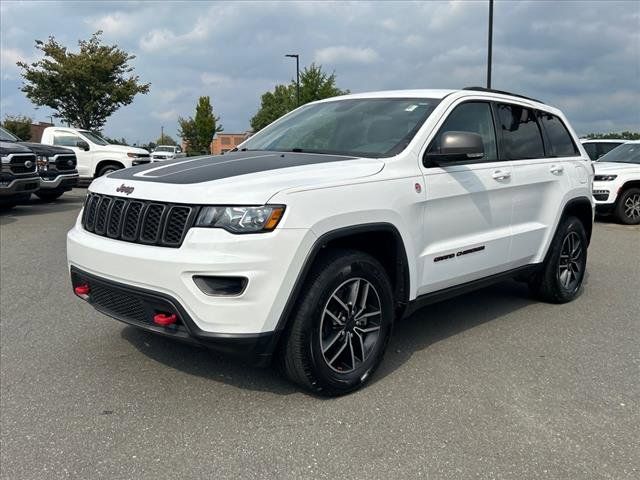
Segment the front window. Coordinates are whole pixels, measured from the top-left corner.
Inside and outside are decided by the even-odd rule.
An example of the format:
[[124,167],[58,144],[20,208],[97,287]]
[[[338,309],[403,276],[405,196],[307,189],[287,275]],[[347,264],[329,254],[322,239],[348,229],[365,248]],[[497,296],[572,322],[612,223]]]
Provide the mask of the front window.
[[403,150],[408,144],[439,102],[437,99],[421,98],[371,98],[369,99],[346,99],[307,105],[281,121],[262,130],[245,142],[242,149],[290,152],[301,152],[335,154],[376,158],[395,155]]
[[79,132],[87,138],[93,143],[102,146],[110,144],[96,133],[85,130],[79,130]]
[[597,161],[600,162],[604,162],[627,163],[640,164],[640,143],[626,143],[628,144],[623,144],[615,148],[608,153],[600,157]]
[[8,131],[1,127],[0,128],[0,141],[11,142],[18,142],[21,140],[20,139],[12,134]]

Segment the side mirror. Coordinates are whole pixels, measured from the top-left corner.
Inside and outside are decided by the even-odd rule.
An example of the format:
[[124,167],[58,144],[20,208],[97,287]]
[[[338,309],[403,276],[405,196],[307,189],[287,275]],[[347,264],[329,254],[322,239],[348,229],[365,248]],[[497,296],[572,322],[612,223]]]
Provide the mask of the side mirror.
[[444,162],[457,162],[481,159],[484,155],[484,145],[481,136],[475,133],[455,131],[443,132],[441,136],[439,149],[427,153],[426,159],[435,163]]
[[82,140],[78,140],[76,143],[76,146],[81,149],[85,151],[89,151],[90,150],[90,146],[89,145],[86,141]]

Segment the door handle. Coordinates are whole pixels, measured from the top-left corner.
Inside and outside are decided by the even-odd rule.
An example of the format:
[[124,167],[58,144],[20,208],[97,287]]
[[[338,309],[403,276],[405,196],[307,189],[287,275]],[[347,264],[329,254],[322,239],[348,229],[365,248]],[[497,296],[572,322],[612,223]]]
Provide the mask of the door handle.
[[558,174],[563,172],[564,171],[564,167],[561,165],[555,165],[555,164],[551,166],[549,170],[552,174]]
[[499,170],[497,170],[492,173],[492,178],[496,180],[503,180],[507,179],[511,177],[511,172],[507,171]]

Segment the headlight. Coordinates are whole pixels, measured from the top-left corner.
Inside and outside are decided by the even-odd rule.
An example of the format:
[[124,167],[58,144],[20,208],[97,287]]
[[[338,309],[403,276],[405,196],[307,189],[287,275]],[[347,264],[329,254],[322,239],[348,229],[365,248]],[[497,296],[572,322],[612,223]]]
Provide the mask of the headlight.
[[272,231],[276,227],[283,215],[285,207],[280,205],[267,205],[263,206],[210,206],[202,207],[195,224],[196,227],[201,227],[222,228],[232,233],[255,233]]
[[595,181],[612,181],[616,179],[617,177],[617,175],[595,175],[594,180]]
[[139,155],[137,153],[133,153],[129,152],[127,154],[128,157],[133,158],[137,158]]

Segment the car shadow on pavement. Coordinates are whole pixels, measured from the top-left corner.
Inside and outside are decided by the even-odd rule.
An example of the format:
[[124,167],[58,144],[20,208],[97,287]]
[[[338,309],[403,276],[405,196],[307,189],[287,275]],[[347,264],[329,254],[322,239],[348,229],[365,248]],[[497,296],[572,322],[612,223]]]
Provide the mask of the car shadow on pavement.
[[[371,382],[377,383],[403,366],[415,352],[421,351],[436,343],[517,310],[535,302],[530,296],[526,285],[511,280],[449,300],[425,307],[407,318],[397,322],[383,362]],[[291,384],[279,374],[275,366],[268,368],[251,367],[236,360],[221,356],[208,350],[181,343],[132,327],[125,327],[121,332],[122,337],[147,356],[160,363],[183,372],[245,389],[269,392],[284,395],[300,392],[299,388]]]
[[84,201],[84,197],[64,195],[57,200],[50,202],[43,201],[32,195],[30,200],[19,204],[11,209],[0,209],[0,217],[2,226],[15,222],[18,218],[51,213],[57,213],[74,210],[79,211],[82,206]]

